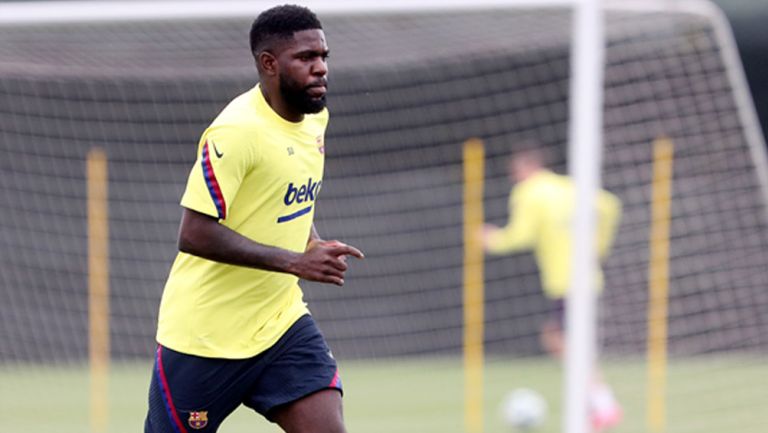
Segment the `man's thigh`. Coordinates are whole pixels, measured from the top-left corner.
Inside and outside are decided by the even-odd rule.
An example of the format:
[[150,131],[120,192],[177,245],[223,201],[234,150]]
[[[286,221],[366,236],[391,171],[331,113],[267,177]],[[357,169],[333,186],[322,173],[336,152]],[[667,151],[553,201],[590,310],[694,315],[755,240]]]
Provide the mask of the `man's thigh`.
[[342,398],[341,393],[333,389],[325,389],[275,409],[272,414],[272,418],[286,433],[345,433],[342,409]]
[[273,415],[277,409],[324,390],[333,390],[334,397],[340,397],[342,393],[342,386],[336,362],[324,338],[310,315],[299,319],[291,329],[270,351],[270,358],[244,400],[245,405],[252,408],[270,420],[275,421]]
[[180,353],[158,345],[149,392],[149,408],[145,424],[145,433],[180,433],[195,431],[210,433],[216,431],[220,423],[239,406],[248,389],[249,375],[253,374],[248,361],[203,358]]

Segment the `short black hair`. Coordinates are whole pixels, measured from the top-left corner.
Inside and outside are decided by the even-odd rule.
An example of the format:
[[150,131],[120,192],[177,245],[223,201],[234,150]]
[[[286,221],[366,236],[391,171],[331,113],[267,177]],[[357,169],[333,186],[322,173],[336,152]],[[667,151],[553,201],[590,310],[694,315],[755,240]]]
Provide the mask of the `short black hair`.
[[553,150],[545,145],[540,140],[528,136],[520,138],[514,143],[510,158],[512,160],[517,160],[531,162],[546,167],[553,163]]
[[255,57],[263,50],[271,47],[272,44],[279,40],[286,40],[292,38],[295,32],[306,30],[322,29],[322,25],[316,15],[309,9],[305,7],[296,5],[283,5],[271,8],[261,13],[253,22],[250,33],[250,43],[251,51]]

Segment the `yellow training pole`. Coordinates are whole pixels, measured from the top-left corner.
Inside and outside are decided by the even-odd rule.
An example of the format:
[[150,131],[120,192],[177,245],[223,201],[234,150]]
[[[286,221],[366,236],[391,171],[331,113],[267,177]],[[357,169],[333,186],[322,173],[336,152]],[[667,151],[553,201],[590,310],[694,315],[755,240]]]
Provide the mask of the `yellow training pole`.
[[107,159],[103,149],[95,148],[88,153],[87,160],[88,257],[89,317],[90,402],[90,419],[92,432],[101,433],[107,431],[108,417],[108,377],[110,357],[109,322],[109,252],[108,207],[107,203],[108,191]]
[[483,273],[484,253],[480,238],[483,222],[484,150],[482,141],[476,139],[471,139],[464,143],[464,190],[463,194],[464,226],[464,274],[463,278],[464,330],[465,411],[465,430],[470,433],[481,433],[483,429],[483,376],[484,354],[483,340],[484,334],[484,278]]
[[653,433],[662,433],[666,427],[666,388],[667,366],[667,332],[669,269],[669,241],[671,210],[673,151],[673,142],[668,138],[660,136],[654,143],[653,179],[651,208],[652,212],[650,243],[648,325],[647,349],[648,367],[647,398],[647,420],[649,431]]

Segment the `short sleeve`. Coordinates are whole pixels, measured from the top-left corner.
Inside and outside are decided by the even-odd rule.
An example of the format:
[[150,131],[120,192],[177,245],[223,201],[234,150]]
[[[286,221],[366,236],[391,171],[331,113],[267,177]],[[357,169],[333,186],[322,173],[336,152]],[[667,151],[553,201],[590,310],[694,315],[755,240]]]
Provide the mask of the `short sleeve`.
[[244,177],[251,169],[254,159],[253,140],[249,140],[247,132],[241,128],[230,126],[219,126],[210,128],[204,133],[198,148],[198,152],[196,161],[190,172],[185,191],[181,200],[181,206],[223,220],[227,218],[230,204],[236,196]]
[[516,186],[511,192],[508,204],[509,210],[509,217],[507,225],[490,237],[488,241],[488,252],[495,254],[502,254],[532,247],[535,240],[537,231],[536,226],[540,218],[537,217],[537,198],[530,189],[525,189],[521,186]]

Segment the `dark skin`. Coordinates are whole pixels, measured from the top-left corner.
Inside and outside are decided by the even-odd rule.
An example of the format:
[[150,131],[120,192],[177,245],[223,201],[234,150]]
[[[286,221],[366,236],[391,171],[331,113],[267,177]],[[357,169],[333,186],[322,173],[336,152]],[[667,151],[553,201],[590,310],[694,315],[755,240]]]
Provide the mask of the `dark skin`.
[[344,273],[348,267],[345,256],[349,255],[363,259],[363,255],[358,249],[337,241],[325,241],[319,238],[313,228],[305,252],[298,253],[258,243],[218,223],[216,218],[188,209],[184,209],[180,228],[178,245],[180,251],[214,261],[235,265],[293,274],[305,280],[336,284],[340,286],[344,284]]
[[257,54],[256,61],[263,93],[270,106],[283,118],[292,122],[299,122],[304,119],[304,114],[296,107],[292,107],[283,99],[279,89],[281,74],[292,78],[303,86],[313,86],[309,91],[310,96],[317,98],[324,96],[326,92],[328,68],[327,59],[329,53],[324,34],[322,30],[305,30],[294,33],[293,41],[281,41]]
[[[292,274],[305,280],[344,285],[344,274],[348,267],[345,257],[350,256],[362,259],[363,253],[354,247],[335,240],[327,241],[321,239],[312,225],[305,251],[300,253],[258,243],[220,224],[216,218],[185,208],[180,226],[178,246],[180,251],[215,261],[234,265]],[[292,40],[284,41],[257,54],[256,59],[262,91],[266,100],[276,113],[288,121],[299,122],[304,119],[304,113],[286,101],[280,93],[280,75],[286,76],[303,87],[311,98],[320,98],[325,95],[326,85],[328,48],[322,30],[305,30],[295,33]],[[270,416],[286,433],[346,433],[343,421],[341,393],[333,389],[325,389],[274,409]]]

